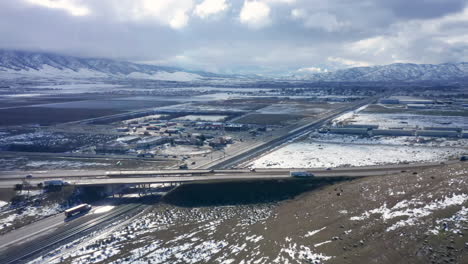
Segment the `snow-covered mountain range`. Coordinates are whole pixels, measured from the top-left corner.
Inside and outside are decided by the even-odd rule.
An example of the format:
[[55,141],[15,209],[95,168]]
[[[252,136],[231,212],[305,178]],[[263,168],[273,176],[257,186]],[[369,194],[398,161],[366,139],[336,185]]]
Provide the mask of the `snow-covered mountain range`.
[[[244,77],[249,76],[233,76],[221,75],[205,72],[190,71],[179,68],[143,64],[100,58],[81,58],[50,53],[6,50],[0,50],[0,79],[31,78],[62,79],[107,78],[122,78],[177,81],[195,81],[209,78]],[[381,66],[348,68],[331,72],[315,73],[300,73],[284,78],[298,80],[326,82],[399,82],[461,80],[468,80],[468,63],[426,64],[420,64],[400,63]],[[266,78],[258,76],[259,80]]]
[[338,70],[333,72],[317,73],[294,75],[293,78],[313,81],[338,82],[398,82],[402,81],[406,82],[421,81],[437,81],[468,79],[468,62],[461,62],[461,63],[427,64],[399,63],[381,66],[365,67],[360,67]]
[[106,59],[98,58],[82,58],[49,53],[5,50],[0,50],[0,78],[7,78],[5,79],[34,77],[41,78],[122,78],[144,79],[174,81],[189,81],[200,80],[209,77],[215,77],[218,75],[204,72],[197,72],[187,71],[179,68],[158,66]]

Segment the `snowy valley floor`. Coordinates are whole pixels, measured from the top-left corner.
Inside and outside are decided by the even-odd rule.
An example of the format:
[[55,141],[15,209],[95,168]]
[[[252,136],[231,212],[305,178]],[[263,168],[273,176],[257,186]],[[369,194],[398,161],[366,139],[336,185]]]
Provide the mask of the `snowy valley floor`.
[[468,140],[464,139],[428,138],[404,137],[365,137],[346,135],[312,133],[309,138],[283,146],[253,161],[249,166],[257,168],[305,168],[363,166],[406,163],[423,162],[431,162],[444,161],[451,158],[457,158],[461,155],[468,153]]
[[[286,199],[282,196],[279,200],[260,203],[249,203],[248,195],[254,198],[295,186],[286,181],[254,186],[257,191],[239,189],[239,203],[235,204],[232,200],[209,200],[209,197],[231,197],[232,190],[226,188],[227,184],[187,185],[168,196],[166,203],[156,204],[137,217],[69,245],[56,252],[52,258],[38,259],[32,263],[283,263],[468,263],[468,164],[462,162],[423,170],[403,172],[396,175],[364,178],[311,188],[310,182],[304,181],[299,184],[308,187]],[[200,198],[197,205],[196,197]]]

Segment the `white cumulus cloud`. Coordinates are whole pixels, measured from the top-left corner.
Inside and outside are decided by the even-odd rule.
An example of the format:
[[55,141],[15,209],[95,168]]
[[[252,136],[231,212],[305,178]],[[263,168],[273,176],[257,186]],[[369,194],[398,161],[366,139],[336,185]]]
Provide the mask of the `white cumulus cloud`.
[[48,8],[57,9],[61,9],[65,11],[74,16],[84,16],[89,14],[90,12],[89,8],[80,4],[73,0],[26,0],[28,3]]
[[199,4],[195,7],[194,14],[200,17],[201,18],[205,18],[212,15],[219,13],[228,9],[229,5],[227,4],[225,0],[204,0],[203,2]]
[[179,29],[184,27],[187,25],[189,18],[186,12],[182,10],[177,10],[169,22],[170,26],[175,29]]
[[345,66],[350,67],[364,67],[371,66],[371,64],[367,62],[363,61],[352,60],[350,59],[339,57],[329,57],[326,59],[330,62],[333,62],[338,63]]
[[[192,11],[194,5],[192,0],[166,0],[162,1],[150,0],[119,0],[117,4],[108,4],[109,7],[113,8],[114,14],[114,18],[126,22],[130,21],[133,22],[157,22],[160,24],[166,25],[174,29],[180,29],[188,25],[190,17],[189,15]],[[110,3],[115,3],[111,0],[99,0],[102,1],[106,1]]]
[[265,3],[260,1],[252,0],[254,1],[249,0],[245,0],[239,16],[241,23],[245,24],[252,28],[256,29],[261,28],[270,24],[270,7]]

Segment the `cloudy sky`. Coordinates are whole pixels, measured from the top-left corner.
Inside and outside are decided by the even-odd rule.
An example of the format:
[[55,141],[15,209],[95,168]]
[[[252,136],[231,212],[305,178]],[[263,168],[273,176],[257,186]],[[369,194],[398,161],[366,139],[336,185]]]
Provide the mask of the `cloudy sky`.
[[149,0],[0,0],[0,48],[56,52],[65,54],[92,57],[105,57],[164,65],[169,65],[224,73],[239,72],[273,73],[286,71],[317,72],[346,67],[388,64],[398,62],[433,63],[468,61],[468,0]]

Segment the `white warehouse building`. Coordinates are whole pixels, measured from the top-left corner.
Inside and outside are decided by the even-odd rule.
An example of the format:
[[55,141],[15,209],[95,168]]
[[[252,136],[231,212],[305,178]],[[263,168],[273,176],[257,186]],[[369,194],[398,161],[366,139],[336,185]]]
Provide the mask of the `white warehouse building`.
[[437,137],[459,137],[459,133],[456,131],[449,131],[431,130],[421,130],[417,131],[417,133],[418,136]]

